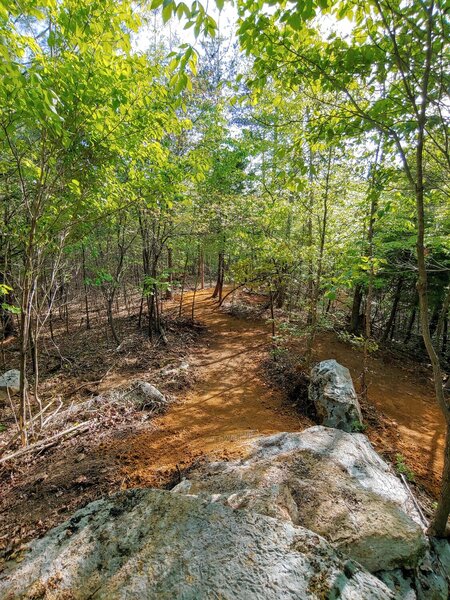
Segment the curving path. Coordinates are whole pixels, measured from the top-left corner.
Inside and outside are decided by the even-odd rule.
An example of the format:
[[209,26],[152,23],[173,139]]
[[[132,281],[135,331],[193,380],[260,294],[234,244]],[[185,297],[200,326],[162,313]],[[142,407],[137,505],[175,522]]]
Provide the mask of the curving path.
[[[309,420],[296,414],[283,400],[282,394],[266,386],[258,372],[270,339],[268,326],[262,321],[235,318],[217,308],[217,303],[211,300],[211,289],[197,293],[195,318],[208,327],[207,342],[192,355],[191,362],[198,375],[195,386],[163,416],[154,420],[155,430],[145,432],[119,442],[116,455],[124,471],[124,485],[162,485],[168,481],[176,469],[191,464],[194,459],[204,456],[223,458],[243,453],[247,441],[257,436],[284,431],[299,431],[312,424]],[[432,384],[427,373],[412,363],[388,362],[381,357],[371,357],[369,399],[387,417],[382,427],[367,432],[378,450],[391,456],[394,461],[397,452],[404,455],[408,464],[431,491],[436,491],[439,484],[443,461],[444,435],[444,420],[434,400]],[[349,368],[356,384],[361,370],[362,358],[358,350],[338,340],[335,334],[325,332],[318,336],[315,351],[315,360],[334,358]],[[190,313],[193,294],[187,294],[185,300],[186,313]]]
[[[195,385],[182,400],[173,405],[167,413],[153,421],[157,431],[139,434],[131,440],[127,439],[118,450],[120,461],[123,465],[126,485],[154,485],[163,484],[177,466],[181,468],[201,456],[225,457],[242,453],[248,440],[260,435],[286,431],[298,431],[310,425],[308,420],[297,415],[294,410],[283,404],[282,394],[265,386],[258,371],[270,338],[266,324],[262,321],[237,319],[217,309],[217,303],[211,300],[211,289],[197,292],[195,319],[208,326],[207,343],[192,355],[191,364],[196,368],[197,378]],[[191,310],[192,294],[187,294],[185,298],[186,313]]]

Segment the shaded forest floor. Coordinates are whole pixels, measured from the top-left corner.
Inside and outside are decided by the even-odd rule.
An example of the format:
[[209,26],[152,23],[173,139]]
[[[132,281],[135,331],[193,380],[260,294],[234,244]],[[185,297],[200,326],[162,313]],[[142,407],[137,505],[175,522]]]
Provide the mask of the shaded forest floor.
[[[58,331],[58,345],[65,360],[49,359],[49,366],[43,370],[43,400],[57,394],[67,402],[76,403],[139,379],[153,383],[173,401],[166,413],[152,418],[142,410],[118,411],[113,407],[98,427],[29,458],[7,463],[0,468],[2,495],[0,502],[0,553],[10,555],[21,542],[41,534],[70,515],[75,509],[100,496],[133,486],[170,486],[182,476],[182,472],[198,461],[219,458],[230,458],[245,453],[247,442],[256,436],[284,431],[299,431],[315,423],[303,414],[299,403],[271,380],[266,367],[270,345],[270,329],[265,320],[257,317],[261,299],[242,294],[239,301],[246,310],[245,316],[234,310],[220,310],[210,298],[211,289],[197,293],[194,326],[189,321],[192,293],[185,295],[185,318],[177,319],[175,305],[167,307],[169,344],[153,346],[137,328],[137,316],[123,313],[118,320],[118,329],[124,341],[118,353],[104,334],[104,325],[98,323],[89,331],[79,328],[76,334]],[[417,489],[428,509],[438,484],[442,458],[443,424],[434,402],[429,372],[418,365],[379,352],[371,358],[371,381],[369,396],[373,405],[363,407],[368,428],[366,432],[378,450],[395,463],[397,454],[403,454],[407,466],[416,474]],[[350,369],[356,384],[361,364],[360,351],[339,340],[334,332],[323,332],[318,336],[314,359],[335,358]],[[291,356],[301,358],[302,342],[294,342],[290,351]],[[6,408],[0,416],[0,421],[10,423]],[[164,374],[173,365],[176,376]],[[182,362],[189,365],[185,370],[176,369]]]

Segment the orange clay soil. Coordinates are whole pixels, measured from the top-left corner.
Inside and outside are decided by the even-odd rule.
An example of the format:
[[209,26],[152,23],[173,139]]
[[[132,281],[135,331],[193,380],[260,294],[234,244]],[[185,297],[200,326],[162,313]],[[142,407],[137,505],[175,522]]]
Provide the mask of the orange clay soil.
[[[283,394],[264,383],[260,374],[261,361],[269,343],[269,330],[263,321],[239,319],[222,312],[211,298],[211,289],[196,293],[195,319],[208,327],[207,342],[194,352],[191,363],[196,370],[196,384],[164,415],[154,420],[155,431],[146,431],[133,438],[118,441],[115,445],[116,457],[122,465],[124,477],[123,485],[160,485],[165,483],[177,468],[181,469],[190,464],[196,459],[206,455],[210,458],[228,458],[242,454],[251,439],[264,434],[271,434],[284,431],[299,431],[313,424],[307,419],[298,415],[283,402]],[[192,293],[188,293],[184,301],[184,313],[189,316],[192,304]]]

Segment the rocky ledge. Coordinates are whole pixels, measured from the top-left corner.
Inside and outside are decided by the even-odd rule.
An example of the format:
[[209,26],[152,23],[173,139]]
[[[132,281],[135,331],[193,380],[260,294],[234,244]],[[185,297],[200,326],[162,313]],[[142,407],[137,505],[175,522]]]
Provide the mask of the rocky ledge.
[[[207,463],[190,472],[188,477],[172,490],[130,490],[92,503],[75,513],[72,518],[24,548],[22,554],[7,564],[0,578],[0,598],[10,600],[18,598],[55,600],[120,599],[161,599],[206,600],[214,597],[229,600],[334,600],[447,600],[449,596],[450,546],[447,542],[427,539],[425,526],[411,493],[375,451],[365,436],[323,426],[316,426],[299,433],[285,433],[254,439],[246,457],[239,461]],[[326,408],[325,398],[317,396]]]

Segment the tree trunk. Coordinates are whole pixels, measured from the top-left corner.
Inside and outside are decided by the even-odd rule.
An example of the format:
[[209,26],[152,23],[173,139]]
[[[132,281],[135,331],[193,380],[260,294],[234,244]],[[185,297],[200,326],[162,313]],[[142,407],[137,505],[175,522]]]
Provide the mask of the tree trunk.
[[86,318],[86,329],[88,330],[91,328],[90,323],[89,309],[88,294],[87,277],[86,272],[85,249],[83,244],[82,249],[82,271],[84,291],[85,310]]
[[442,345],[441,350],[442,354],[445,358],[447,352],[448,336],[448,315],[445,319],[444,323],[442,339]]
[[172,288],[173,284],[173,250],[170,246],[167,249],[167,264],[169,273],[168,278],[168,282],[169,286],[166,291],[166,299],[171,300],[173,297],[173,292]]
[[187,269],[189,257],[187,254],[183,270],[182,281],[180,298],[179,309],[179,318],[181,318],[182,314],[183,303],[184,289],[185,289],[186,277]]
[[363,289],[361,284],[356,284],[354,291],[353,301],[352,306],[350,323],[349,328],[350,333],[355,335],[359,332],[361,323],[360,322],[360,314],[361,304],[363,296]]
[[195,302],[197,291],[198,282],[200,271],[201,255],[201,251],[199,254],[199,258],[198,269],[196,269],[195,280],[193,296],[192,300],[191,319],[192,323],[194,323],[195,311]]
[[213,293],[212,298],[219,297],[219,302],[221,302],[224,277],[224,250],[220,250],[218,257],[218,272],[216,285]]
[[20,353],[19,361],[20,379],[20,395],[19,418],[19,426],[22,446],[26,446],[28,442],[27,429],[27,418],[26,414],[27,402],[27,360],[30,323],[29,314],[30,316],[31,280],[31,258],[27,257],[26,262],[24,278],[22,286],[21,313],[20,320],[20,339],[19,343]]
[[201,248],[200,253],[200,263],[199,267],[200,273],[200,287],[202,291],[205,287],[205,267],[204,254],[204,250],[205,249]]
[[309,370],[311,362],[317,327],[317,322],[318,316],[317,311],[319,300],[322,275],[323,262],[327,228],[328,220],[328,200],[330,183],[332,151],[330,147],[328,154],[325,188],[323,196],[323,207],[321,227],[319,250],[317,265],[317,271],[313,287],[313,292],[309,314],[309,322],[311,328],[307,346],[306,357],[306,368]]
[[411,338],[413,328],[416,317],[417,309],[417,297],[416,297],[411,313],[408,323],[405,336],[404,339],[404,343],[408,343]]
[[374,237],[380,190],[377,184],[378,180],[378,169],[381,162],[382,150],[382,137],[380,134],[374,161],[371,167],[369,182],[368,197],[370,201],[368,230],[367,235],[367,246],[369,266],[367,291],[364,316],[365,336],[363,350],[363,362],[361,376],[361,396],[363,400],[367,401],[368,397],[368,383],[370,343],[372,338],[372,310],[374,279],[375,274],[374,263]]
[[399,302],[401,297],[401,293],[404,279],[403,276],[400,276],[397,281],[397,283],[390,315],[384,331],[381,339],[384,343],[388,339],[394,324],[397,312]]
[[446,291],[437,323],[435,335],[436,343],[436,347],[438,350],[441,346],[441,340],[443,336],[445,325],[447,321],[450,304],[450,284]]
[[119,345],[120,343],[115,327],[113,316],[113,311],[112,309],[114,300],[114,296],[110,296],[107,301],[107,315],[108,323],[110,327],[113,338],[116,344]]
[[272,287],[270,289],[270,305],[271,323],[272,343],[274,343],[275,339],[276,329],[275,325],[274,304],[274,300],[273,296]]
[[421,107],[418,122],[418,135],[416,151],[416,174],[417,179],[415,187],[417,220],[417,241],[416,245],[417,255],[418,275],[417,288],[419,300],[421,330],[424,342],[432,366],[436,399],[443,413],[446,423],[446,441],[441,488],[437,507],[430,528],[430,532],[439,537],[445,537],[447,521],[450,511],[450,401],[445,398],[444,393],[441,366],[438,355],[433,344],[430,332],[427,286],[427,274],[425,256],[425,226],[424,203],[424,167],[423,162],[425,129],[426,125],[426,110],[428,99],[428,82],[431,68],[432,44],[432,25],[434,17],[432,9],[428,11],[427,36],[427,55],[422,86]]

